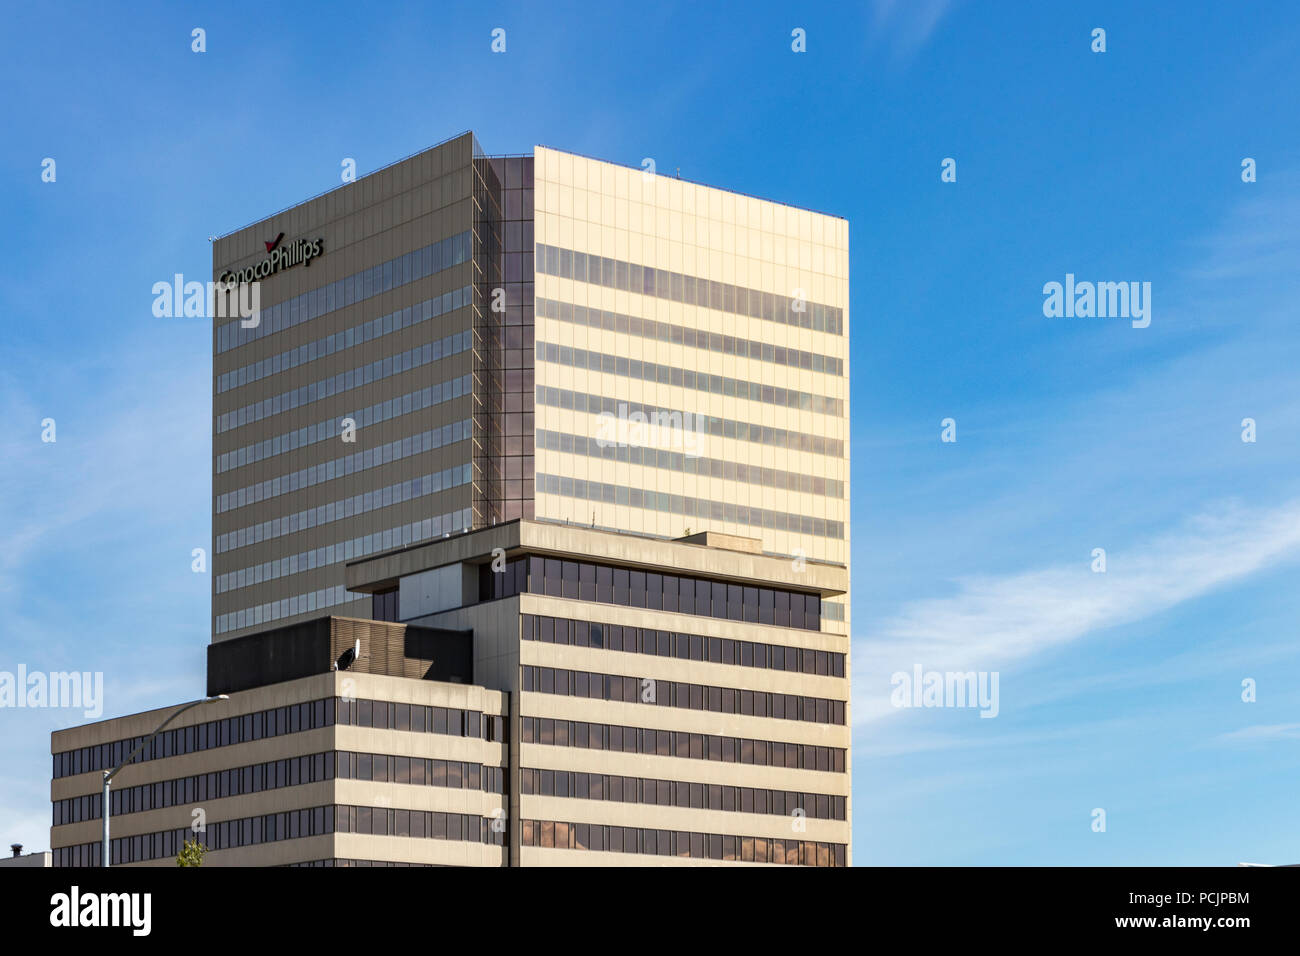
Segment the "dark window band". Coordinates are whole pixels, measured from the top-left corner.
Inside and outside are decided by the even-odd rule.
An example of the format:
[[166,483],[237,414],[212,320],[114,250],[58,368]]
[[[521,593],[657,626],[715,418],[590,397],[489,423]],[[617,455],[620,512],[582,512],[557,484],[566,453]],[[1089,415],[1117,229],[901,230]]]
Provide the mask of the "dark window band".
[[694,733],[534,717],[521,717],[521,742],[550,746],[569,747],[712,761],[840,773],[845,772],[846,751],[840,748]]
[[651,778],[630,777],[573,771],[523,768],[521,772],[520,790],[521,794],[735,812],[841,820],[845,820],[846,800],[844,796],[699,783]]
[[818,595],[776,588],[754,587],[685,575],[675,575],[590,563],[525,555],[507,562],[502,572],[495,572],[489,563],[480,567],[480,601],[494,600],[526,592],[562,598],[816,631],[820,631],[821,601]]
[[846,845],[789,839],[780,839],[555,821],[524,820],[521,824],[521,846],[527,846],[705,859],[826,867],[846,866]]
[[706,685],[677,681],[524,665],[522,669],[522,691],[608,701],[636,703],[710,712],[839,725],[845,724],[845,701],[815,697]]
[[845,676],[845,657],[843,653],[643,628],[525,614],[521,616],[522,639],[654,656],[840,678]]

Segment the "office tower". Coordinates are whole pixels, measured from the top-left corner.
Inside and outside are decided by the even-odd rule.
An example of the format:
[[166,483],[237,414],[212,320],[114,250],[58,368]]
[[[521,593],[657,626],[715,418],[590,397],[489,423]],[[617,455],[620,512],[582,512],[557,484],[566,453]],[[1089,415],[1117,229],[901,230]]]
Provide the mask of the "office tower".
[[[259,283],[260,315],[219,320],[214,330],[213,621],[207,692],[232,697],[188,712],[136,773],[161,788],[120,820],[123,861],[167,862],[193,787],[235,809],[212,814],[213,863],[440,863],[540,865],[729,861],[834,865],[849,863],[849,524],[847,224],[844,220],[538,146],[530,155],[487,156],[467,133],[220,239],[214,245],[214,279]],[[80,775],[116,753],[156,715],[138,715],[54,735],[56,820],[73,813],[52,835],[56,863],[83,862],[97,785]]]

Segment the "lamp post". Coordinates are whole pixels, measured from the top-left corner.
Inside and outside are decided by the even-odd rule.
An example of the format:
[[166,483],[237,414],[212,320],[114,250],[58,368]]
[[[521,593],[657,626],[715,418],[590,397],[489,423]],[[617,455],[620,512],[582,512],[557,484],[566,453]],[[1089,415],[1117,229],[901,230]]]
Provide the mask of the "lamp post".
[[119,765],[108,771],[104,771],[103,782],[102,809],[102,866],[106,868],[111,866],[110,844],[110,789],[112,778],[138,755],[148,743],[158,736],[170,723],[186,711],[196,706],[219,700],[228,700],[229,696],[224,694],[196,700],[180,707],[157,727],[155,731],[141,742]]

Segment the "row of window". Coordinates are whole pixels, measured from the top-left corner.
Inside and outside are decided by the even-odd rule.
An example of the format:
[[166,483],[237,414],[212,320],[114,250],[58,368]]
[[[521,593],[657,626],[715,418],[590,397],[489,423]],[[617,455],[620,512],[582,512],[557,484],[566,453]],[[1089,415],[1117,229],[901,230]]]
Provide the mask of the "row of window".
[[[139,763],[334,725],[337,699],[324,698],[163,731],[148,742],[132,763]],[[119,765],[145,738],[132,737],[103,744],[54,753],[52,777],[56,778],[88,772],[109,770]]]
[[394,861],[382,861],[336,858],[285,864],[290,868],[331,868],[406,867],[431,867],[437,865],[408,862]]
[[[414,532],[411,525],[404,525],[382,531],[377,531],[296,554],[283,557],[218,576],[217,589],[218,594],[357,558],[388,549],[383,542],[409,538],[405,544],[424,539]],[[427,519],[432,536],[437,536],[441,530],[461,530],[455,523],[462,511],[456,511]],[[459,473],[459,480],[412,495],[417,498],[469,484],[470,464],[465,464],[449,471]],[[434,475],[413,481],[422,483]],[[412,482],[403,482],[402,486],[413,487]]]
[[436,811],[402,810],[389,808],[339,805],[337,809],[337,832],[373,835],[472,842],[500,846],[506,845],[507,824],[504,813],[491,817]]
[[[324,752],[117,789],[111,790],[111,812],[114,817],[129,814],[294,786],[334,778],[334,752]],[[99,792],[53,802],[53,826],[100,818],[102,796]]]
[[222,353],[284,330],[468,261],[472,254],[472,233],[466,231],[298,295],[261,311],[258,325],[245,329],[238,320],[228,323],[217,329],[217,352]]
[[[349,602],[365,600],[365,595],[350,593],[343,584],[217,615],[216,633],[224,633],[244,627],[260,625],[303,613],[308,613]],[[342,544],[345,556],[343,560],[402,547],[468,529],[473,516],[472,509],[468,507],[444,515],[421,519],[399,527],[365,535]],[[334,545],[336,559],[339,545]]]
[[[303,809],[209,823],[205,829],[196,833],[187,827],[123,837],[113,838],[110,842],[113,866],[177,856],[186,840],[196,839],[212,851],[267,843],[334,832],[335,806],[320,806]],[[52,864],[61,867],[100,866],[101,842],[54,848]]]
[[827,819],[845,820],[846,800],[843,796],[689,782],[570,771],[523,768],[521,772],[520,785],[521,794],[735,812]]
[[522,669],[522,691],[618,702],[639,703],[720,713],[841,725],[845,724],[845,702],[816,697],[697,684],[685,682],[525,665]]
[[419,368],[467,351],[471,348],[472,332],[466,330],[372,362],[356,368],[338,372],[334,375],[217,415],[217,432],[222,433],[280,414]]
[[471,302],[471,287],[465,286],[350,328],[298,346],[222,374],[217,377],[217,392],[220,393],[249,384],[390,334],[409,328],[451,311]]
[[[217,542],[217,553],[222,553],[371,512],[469,483],[472,479],[471,463],[467,462],[441,471],[417,477],[290,514],[281,516],[220,535]],[[218,593],[232,585],[224,586],[218,583]],[[293,572],[282,569],[269,569],[287,573]]]
[[339,439],[342,433],[341,421],[351,417],[359,430],[397,417],[428,408],[471,394],[472,375],[468,374],[352,412],[347,412],[319,423],[308,426],[221,454],[217,458],[217,472],[221,473],[323,441]]
[[602,415],[626,416],[638,412],[650,420],[659,420],[659,415],[682,421],[684,429],[693,430],[714,437],[744,441],[797,451],[840,458],[844,457],[844,443],[837,439],[728,419],[669,409],[641,403],[624,401],[610,397],[537,385],[535,399],[537,405]]
[[[333,779],[355,779],[476,790],[504,795],[505,769],[468,762],[362,753],[329,751],[113,790],[111,794],[111,812],[113,816],[196,803]],[[98,792],[52,802],[53,826],[99,819],[103,795]]]
[[842,540],[845,535],[843,522],[805,515],[774,511],[726,502],[593,481],[587,481],[570,477],[538,473],[535,478],[536,494],[546,493],[590,501],[628,506],[707,520],[750,525],[767,529]]
[[225,613],[216,616],[215,632],[220,634],[246,627],[265,624],[304,613],[310,613],[363,599],[364,595],[351,594],[344,585],[336,585]]
[[826,867],[842,867],[846,865],[846,845],[791,839],[779,839],[555,821],[525,820],[521,823],[521,846],[639,854],[725,861],[736,861]]
[[845,772],[845,750],[840,748],[694,733],[532,717],[521,717],[521,742],[547,745],[712,761],[840,773]]
[[840,480],[747,464],[728,459],[716,459],[693,453],[653,447],[629,441],[597,438],[539,429],[536,433],[536,448],[706,477],[735,481],[783,490],[844,498],[844,485]]
[[506,775],[504,767],[483,765],[474,762],[375,754],[338,752],[338,778],[469,790],[506,795]]
[[359,699],[340,699],[337,706],[338,724],[419,733],[432,733],[473,738],[491,742],[507,742],[505,717],[498,715],[486,714],[472,710]]
[[454,444],[471,436],[472,419],[464,419],[315,465],[218,495],[215,508],[219,514],[363,471]]
[[841,678],[845,676],[845,657],[843,653],[611,624],[524,614],[521,618],[521,631],[523,640],[593,648],[688,660]]
[[481,600],[495,594],[498,587],[562,598],[810,630],[820,630],[821,601],[819,595],[776,588],[748,586],[687,575],[666,574],[581,561],[527,556],[508,561],[504,573],[494,573],[487,564],[480,573]]
[[836,334],[843,334],[843,313],[838,307],[809,302],[802,296],[789,297],[670,271],[555,247],[539,243],[536,248],[536,272],[712,309],[738,315]]
[[[111,839],[112,864],[118,865],[176,856],[187,839],[198,839],[210,852],[341,832],[401,836],[460,841],[502,846],[506,838],[505,819],[485,818],[474,815],[424,811],[394,810],[388,808],[328,805],[211,823],[197,834],[187,827]],[[62,867],[100,866],[101,842],[56,848],[53,852],[52,865]]]
[[[504,741],[504,718],[470,710],[330,697],[166,730],[147,743],[132,763],[139,763],[335,725],[339,724],[445,734],[495,741]],[[108,770],[119,765],[145,738],[135,737],[53,754],[53,778],[58,778],[87,772]]]
[[843,360],[835,357],[707,331],[688,326],[684,326],[538,297],[535,305],[538,316],[688,347],[706,350],[725,355],[733,355],[794,368],[839,376],[843,376]]
[[692,369],[666,365],[546,342],[537,341],[535,352],[536,361],[621,376],[654,383],[666,384],[726,397],[743,399],[798,410],[839,417],[844,415],[844,400],[790,389],[696,371]]

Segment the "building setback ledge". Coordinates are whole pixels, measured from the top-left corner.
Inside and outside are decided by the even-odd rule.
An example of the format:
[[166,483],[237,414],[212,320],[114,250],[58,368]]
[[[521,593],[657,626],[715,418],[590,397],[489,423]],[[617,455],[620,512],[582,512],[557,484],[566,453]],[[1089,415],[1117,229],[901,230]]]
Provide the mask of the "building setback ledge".
[[752,584],[757,582],[832,597],[844,594],[848,587],[848,570],[839,565],[758,554],[741,549],[746,539],[728,535],[698,534],[686,539],[668,540],[583,527],[519,519],[511,522],[353,562],[346,567],[346,588],[352,592],[371,593],[396,587],[402,577],[461,562],[483,563],[492,559],[494,549],[501,549],[509,557],[524,553],[594,561],[673,574],[688,574]]

